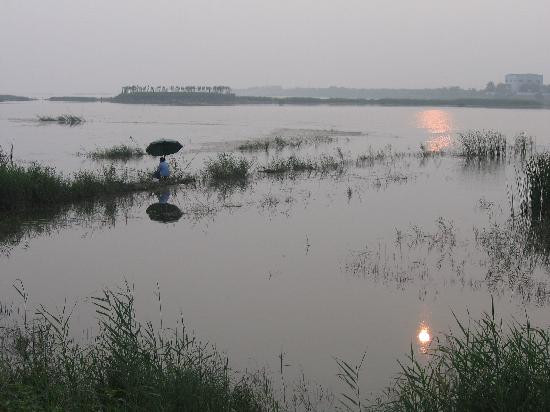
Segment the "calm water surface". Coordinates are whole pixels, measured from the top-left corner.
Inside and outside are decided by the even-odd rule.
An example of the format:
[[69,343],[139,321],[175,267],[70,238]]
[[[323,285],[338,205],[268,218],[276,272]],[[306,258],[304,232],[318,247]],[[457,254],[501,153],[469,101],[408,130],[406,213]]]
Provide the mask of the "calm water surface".
[[[34,303],[54,308],[96,293],[103,287],[117,286],[125,279],[135,285],[139,317],[159,323],[159,304],[155,294],[158,284],[162,299],[162,320],[168,325],[182,314],[188,326],[229,355],[235,368],[267,366],[278,372],[279,354],[283,352],[289,378],[302,371],[312,380],[337,390],[335,356],[354,362],[368,351],[363,380],[365,391],[379,391],[397,370],[396,358],[402,358],[412,345],[421,351],[417,336],[423,326],[433,335],[454,327],[451,310],[462,316],[490,309],[492,295],[501,316],[523,319],[526,312],[536,324],[547,327],[549,310],[543,288],[547,268],[539,266],[528,283],[490,277],[491,259],[474,235],[494,221],[504,224],[509,214],[509,194],[514,181],[514,164],[467,164],[457,156],[418,157],[421,143],[430,151],[450,150],[457,132],[469,129],[497,129],[512,137],[521,130],[535,136],[540,151],[550,144],[550,117],[547,111],[490,109],[342,107],[186,107],[128,106],[103,103],[78,104],[37,101],[0,105],[0,145],[7,149],[13,142],[17,162],[38,161],[67,172],[104,165],[75,154],[134,140],[143,145],[156,138],[177,138],[185,144],[183,155],[193,171],[201,168],[204,160],[221,151],[232,151],[243,140],[278,136],[331,135],[335,142],[295,149],[298,155],[314,157],[324,153],[335,155],[338,147],[349,160],[374,149],[408,154],[348,168],[346,173],[279,179],[256,176],[248,186],[230,190],[179,187],[166,193],[141,194],[82,220],[70,214],[44,233],[30,235],[0,255],[0,299],[5,302],[18,301],[12,284],[20,278]],[[177,222],[161,223],[151,219],[146,211],[150,205],[167,199],[184,213]],[[87,121],[81,126],[39,125],[35,116],[66,113],[82,115]],[[93,320],[92,311],[81,309],[75,315],[75,331],[89,327]],[[283,152],[246,154],[261,166],[271,157],[289,155],[293,150]],[[153,168],[156,160],[149,158],[127,164],[133,168]]]

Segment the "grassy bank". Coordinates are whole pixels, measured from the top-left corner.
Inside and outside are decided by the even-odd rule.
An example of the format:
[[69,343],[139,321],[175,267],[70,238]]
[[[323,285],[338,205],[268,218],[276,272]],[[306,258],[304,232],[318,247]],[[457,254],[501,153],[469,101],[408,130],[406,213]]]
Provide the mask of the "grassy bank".
[[[105,290],[101,295],[92,298],[98,321],[96,336],[81,345],[71,338],[69,329],[70,319],[69,309],[54,314],[41,307],[35,317],[29,320],[26,310],[18,323],[9,322],[0,329],[0,410],[25,410],[42,411],[59,410],[92,411],[102,410],[117,411],[261,411],[278,409],[268,387],[260,378],[245,374],[238,375],[230,369],[228,359],[215,350],[213,346],[200,341],[189,333],[183,324],[169,331],[155,330],[150,323],[142,324],[136,320],[133,295],[130,288],[114,291]],[[20,286],[19,291],[26,303],[28,297]]]
[[[12,163],[7,156],[0,152],[0,210],[17,210],[37,208],[95,198],[104,195],[115,195],[144,190],[157,189],[161,184],[152,179],[149,172],[139,171],[132,174],[128,169],[119,170],[112,165],[104,167],[97,172],[85,171],[80,171],[69,177],[65,176],[52,168],[34,164],[27,166],[22,166]],[[174,169],[171,178],[162,184],[181,184],[194,182],[194,178]]]

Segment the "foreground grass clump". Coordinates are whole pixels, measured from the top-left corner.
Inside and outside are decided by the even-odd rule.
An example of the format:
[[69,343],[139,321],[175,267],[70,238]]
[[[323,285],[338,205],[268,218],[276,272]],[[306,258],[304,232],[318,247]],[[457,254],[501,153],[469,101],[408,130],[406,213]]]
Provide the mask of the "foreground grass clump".
[[506,157],[506,151],[507,147],[506,138],[502,133],[491,130],[471,130],[469,131],[458,134],[458,140],[460,145],[459,154],[467,158],[473,158],[493,160],[497,160]]
[[100,148],[85,154],[85,156],[94,160],[124,160],[137,159],[141,158],[145,155],[145,151],[141,148],[137,146],[133,146],[125,144],[121,144],[108,148]]
[[[104,167],[97,172],[85,171],[76,172],[72,177],[66,177],[53,168],[44,166],[34,163],[28,166],[22,166],[12,163],[0,152],[0,210],[20,210],[74,202],[89,199],[103,195],[117,195],[131,192],[158,188],[160,184],[152,180],[149,172],[141,171],[131,174],[128,169],[119,170],[112,165]],[[193,182],[195,179],[174,168],[171,178],[167,180],[164,184],[180,184]]]
[[56,117],[48,116],[38,116],[39,121],[44,122],[54,122],[59,124],[70,125],[76,125],[80,124],[85,121],[84,120],[83,118],[78,116],[68,114],[64,114]]
[[207,161],[203,173],[204,178],[212,182],[221,182],[231,180],[244,180],[249,176],[252,166],[252,162],[243,157],[237,157],[231,154],[225,153],[220,153],[216,158],[212,158]]
[[457,320],[460,333],[446,335],[444,341],[428,351],[428,362],[418,359],[412,350],[407,363],[401,363],[402,371],[389,392],[390,402],[381,406],[380,410],[399,411],[534,411],[550,410],[550,331],[533,327],[528,322],[524,325],[516,323],[506,326],[494,318],[494,309],[491,315],[487,314],[479,321],[470,320],[467,325]]
[[[228,360],[210,345],[202,343],[188,333],[183,324],[170,331],[154,329],[151,323],[141,324],[136,320],[133,295],[127,287],[119,291],[105,290],[102,295],[92,298],[98,320],[97,335],[81,345],[71,338],[69,328],[70,314],[64,309],[55,315],[43,308],[37,311],[37,317],[29,320],[25,309],[23,320],[18,323],[11,321],[0,330],[0,410],[151,411],[253,411],[276,410],[276,404],[269,391],[253,376],[238,376],[228,367]],[[25,292],[19,289],[25,300]]]

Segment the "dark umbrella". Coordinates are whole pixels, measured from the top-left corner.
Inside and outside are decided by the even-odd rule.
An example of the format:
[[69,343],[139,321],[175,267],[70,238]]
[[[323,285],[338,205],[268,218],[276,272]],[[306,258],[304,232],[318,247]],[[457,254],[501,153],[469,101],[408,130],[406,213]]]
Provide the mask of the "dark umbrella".
[[146,151],[149,155],[156,156],[163,156],[176,153],[184,146],[180,142],[173,140],[162,139],[154,141],[147,146]]
[[164,223],[173,223],[179,221],[183,214],[181,210],[176,206],[172,204],[166,203],[153,203],[145,210],[151,220]]

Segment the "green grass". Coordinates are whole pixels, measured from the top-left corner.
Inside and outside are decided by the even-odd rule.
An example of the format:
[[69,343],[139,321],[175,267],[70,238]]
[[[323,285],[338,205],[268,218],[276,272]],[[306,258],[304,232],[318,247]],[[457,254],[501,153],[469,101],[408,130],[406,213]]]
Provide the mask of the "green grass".
[[121,144],[112,147],[106,148],[100,148],[90,152],[86,153],[85,156],[94,160],[121,160],[126,161],[132,159],[137,159],[142,158],[146,154],[143,149],[137,146],[133,146],[125,144]]
[[230,369],[228,359],[215,350],[214,346],[201,342],[189,333],[182,321],[175,329],[154,328],[151,323],[141,324],[136,318],[133,293],[129,287],[115,291],[104,290],[102,294],[91,298],[98,321],[96,335],[81,343],[71,338],[70,327],[71,310],[65,307],[54,313],[40,306],[32,319],[27,312],[27,294],[21,286],[16,288],[26,302],[21,321],[5,320],[0,331],[0,410],[65,411],[252,411],[277,410],[277,403],[273,400],[269,387],[259,377],[246,374],[238,374]]
[[85,121],[84,120],[83,118],[78,116],[68,114],[64,114],[56,117],[48,116],[38,116],[39,121],[44,122],[54,122],[59,124],[70,125],[76,125],[80,124]]
[[472,130],[461,133],[458,133],[459,151],[459,155],[463,156],[470,159],[472,158],[492,160],[498,160],[506,157],[507,145],[506,138],[502,133],[492,130]]
[[241,181],[247,178],[250,174],[252,166],[252,162],[243,157],[239,157],[226,153],[220,153],[217,157],[208,159],[202,174],[204,179],[212,183],[230,181]]
[[[5,155],[0,154],[0,209],[5,211],[14,210],[32,209],[95,198],[104,195],[118,195],[131,192],[159,188],[159,183],[152,180],[149,172],[141,171],[131,174],[128,169],[118,169],[114,165],[106,166],[96,172],[88,171],[80,171],[69,177],[63,175],[53,168],[42,166],[36,163],[25,166],[14,164],[7,160]],[[176,169],[164,184],[172,184],[189,183],[195,180],[181,171]]]

